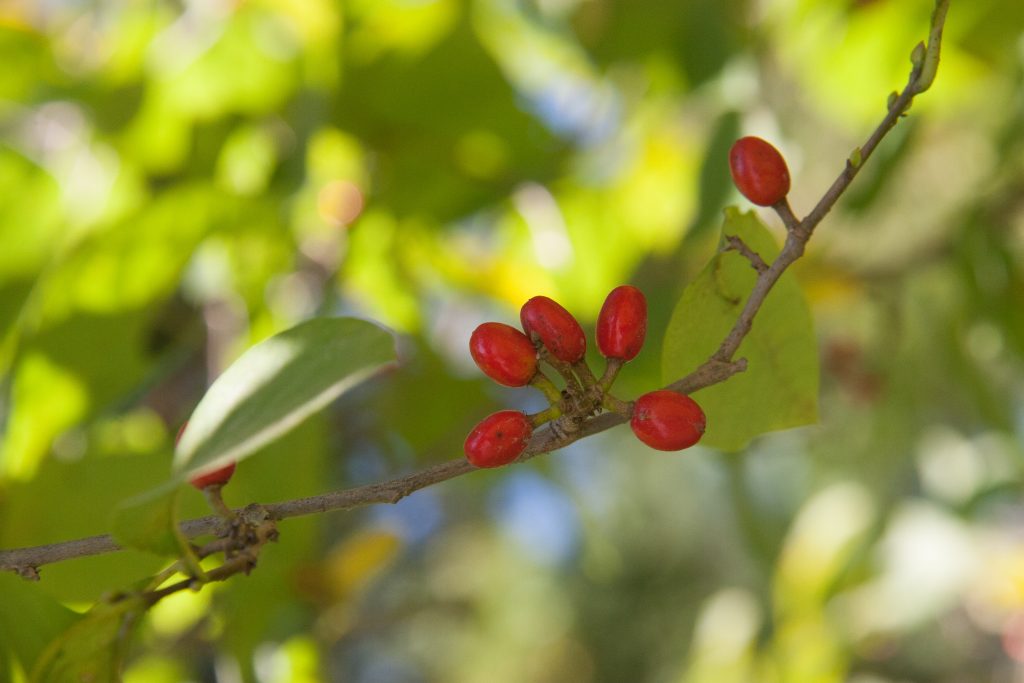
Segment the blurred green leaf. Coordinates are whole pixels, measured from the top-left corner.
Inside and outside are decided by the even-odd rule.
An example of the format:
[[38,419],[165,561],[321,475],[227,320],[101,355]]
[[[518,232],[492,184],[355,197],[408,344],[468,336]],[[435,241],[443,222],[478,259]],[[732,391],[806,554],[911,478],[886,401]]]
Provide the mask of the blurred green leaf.
[[714,219],[732,191],[732,182],[728,159],[728,151],[740,135],[740,117],[736,111],[727,111],[718,118],[707,145],[700,172],[698,210],[684,244],[691,243],[693,238],[703,235],[711,230]]
[[679,64],[692,85],[697,85],[714,76],[741,45],[740,22],[737,18],[743,14],[745,0],[687,0],[683,2],[663,2],[659,0],[606,0],[601,2],[582,3],[575,19],[577,33],[599,63],[604,64],[649,58],[653,54],[669,57],[673,64]]
[[[458,219],[481,207],[501,200],[517,182],[550,178],[566,145],[521,107],[517,95],[495,61],[481,43],[468,16],[461,16],[444,40],[434,45],[419,59],[404,59],[391,55],[369,60],[357,53],[345,61],[345,84],[331,104],[332,119],[339,127],[355,132],[373,152],[377,168],[374,196],[398,216],[429,216],[444,220]],[[396,87],[379,87],[384,82]]]
[[[736,357],[748,359],[748,369],[720,384],[696,392],[694,396],[707,414],[708,428],[702,441],[704,445],[730,451],[741,449],[753,438],[765,432],[812,423],[817,419],[818,366],[817,349],[809,308],[795,279],[788,272],[780,279],[764,302],[751,330],[740,347]],[[712,354],[735,322],[756,280],[756,273],[747,259],[734,251],[718,253],[684,292],[677,305],[664,339],[662,363],[664,381],[671,382],[693,370]],[[753,212],[743,213],[729,207],[722,230],[723,236],[735,235],[769,264],[779,252],[770,234]]]
[[43,591],[38,584],[29,582],[10,572],[0,572],[0,603],[3,607],[0,611],[0,642],[9,649],[26,670],[30,670],[48,644],[82,617],[68,609]]
[[175,481],[153,490],[143,493],[124,502],[115,510],[112,532],[118,542],[125,546],[162,555],[173,556],[181,553],[180,534],[177,527],[178,519],[177,507],[180,489]]
[[347,390],[395,361],[394,341],[389,332],[371,322],[350,318],[321,318],[307,321],[268,339],[248,350],[214,382],[193,413],[177,447],[174,469],[180,474],[244,459],[262,446],[285,433]]
[[[286,639],[299,624],[303,624],[308,607],[299,600],[303,573],[321,556],[323,520],[316,515],[290,520],[275,544],[260,555],[259,568],[243,580],[226,582],[216,598],[225,620],[232,626],[223,633],[223,647],[236,656],[243,671],[252,666],[254,652],[263,642]],[[328,441],[337,421],[331,411],[324,411],[307,420],[296,429],[270,444],[240,466],[231,483],[223,492],[228,502],[289,499],[323,491],[324,482],[330,475],[334,451]],[[183,498],[203,498],[187,486],[183,492]],[[283,477],[282,466],[286,462],[288,467],[287,475]]]
[[37,89],[41,89],[60,80],[59,71],[53,63],[50,47],[45,36],[39,34],[25,26],[18,26],[16,22],[4,22],[0,27],[0,58],[6,66],[0,72],[0,99],[17,101],[22,98],[32,96]]
[[125,598],[113,604],[100,603],[52,643],[34,668],[31,678],[32,683],[114,683],[120,680],[120,668],[127,639],[131,635],[135,623],[145,608],[140,600]]
[[0,192],[6,199],[0,206],[0,283],[34,276],[47,261],[55,243],[62,239],[60,186],[49,173],[23,156],[0,145]]
[[[486,383],[478,379],[468,380],[453,377],[448,367],[427,346],[418,346],[408,351],[409,363],[403,364],[402,373],[396,373],[373,385],[379,392],[370,398],[374,416],[382,425],[393,425],[392,432],[401,439],[388,440],[391,445],[401,444],[419,459],[428,461],[439,455],[460,452],[465,433],[480,419],[492,410],[493,399],[488,396]],[[544,400],[538,392],[534,399],[539,411]],[[493,411],[502,407],[495,405]]]
[[[170,459],[168,453],[131,455],[106,453],[98,444],[99,439],[86,433],[74,432],[66,436],[67,442],[81,442],[88,450],[81,458],[72,462],[50,459],[42,464],[32,479],[9,483],[0,499],[0,547],[27,546],[98,534],[109,530],[112,517],[119,502],[139,492],[156,486],[165,479]],[[117,589],[156,569],[161,560],[147,553],[125,551],[77,559],[45,566],[41,588],[56,599],[88,604],[95,600],[97,595]],[[191,515],[208,509],[205,505],[185,511]]]

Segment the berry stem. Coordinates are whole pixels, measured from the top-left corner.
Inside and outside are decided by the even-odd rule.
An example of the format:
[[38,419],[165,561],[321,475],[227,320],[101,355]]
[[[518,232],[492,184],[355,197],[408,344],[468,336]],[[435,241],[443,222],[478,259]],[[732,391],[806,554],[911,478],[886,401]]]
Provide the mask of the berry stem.
[[562,399],[562,393],[548,377],[543,372],[538,370],[530,382],[530,385],[541,391],[545,396],[551,406],[560,406]]
[[606,367],[601,379],[596,383],[602,394],[607,394],[615,380],[624,363],[624,359],[611,357],[607,359]]
[[594,409],[600,406],[607,389],[600,387],[599,382],[591,370],[585,359],[582,359],[573,365],[573,369],[580,377],[583,384],[587,399],[591,401]]
[[630,418],[633,413],[633,403],[624,401],[606,392],[602,398],[602,406],[607,410],[618,414],[626,418]]
[[578,395],[581,391],[581,386],[580,381],[572,371],[571,366],[567,363],[555,357],[544,347],[540,347],[539,351],[541,360],[556,370],[566,383],[566,388],[571,395]]
[[584,358],[572,365],[572,369],[579,377],[584,388],[590,390],[598,386],[598,381],[586,362]]
[[203,488],[203,493],[213,510],[220,516],[228,520],[234,520],[236,516],[234,511],[224,503],[222,496],[222,484],[212,484]]
[[526,415],[527,417],[535,428],[540,426],[545,423],[558,419],[562,414],[561,408],[557,405],[553,405],[539,413]]
[[800,226],[800,221],[794,213],[787,197],[785,197],[771,207],[781,219],[788,230],[792,231]]

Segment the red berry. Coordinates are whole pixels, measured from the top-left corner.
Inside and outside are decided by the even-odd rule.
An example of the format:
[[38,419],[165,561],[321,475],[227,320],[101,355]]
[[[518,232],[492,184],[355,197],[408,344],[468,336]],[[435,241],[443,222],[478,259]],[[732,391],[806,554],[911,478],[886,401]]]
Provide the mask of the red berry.
[[647,321],[647,306],[645,297],[641,291],[634,286],[624,285],[613,290],[606,299],[598,316],[596,332],[597,344],[600,351],[606,358],[616,358],[625,361],[632,360],[639,352],[643,345],[646,333]]
[[654,449],[668,451],[682,450],[696,444],[704,433],[706,425],[706,417],[698,404],[690,397],[668,390],[658,390],[643,395],[635,402],[631,422],[631,429],[642,442]]
[[786,163],[780,152],[768,142],[758,137],[749,136],[736,140],[729,153],[729,160],[732,177],[736,186],[745,197],[755,204],[762,206],[771,206],[785,198],[790,188],[790,177]]
[[487,322],[477,327],[472,334],[469,344],[472,357],[481,370],[492,379],[502,385],[515,387],[527,385],[537,372],[537,362],[536,351],[531,341],[520,331],[506,324],[494,322]]
[[228,483],[232,476],[236,467],[236,463],[232,462],[224,466],[210,472],[196,476],[190,479],[189,483],[200,490],[213,485],[218,485],[222,486]]
[[583,330],[575,318],[562,306],[550,298],[543,296],[535,296],[525,303],[521,310],[520,317],[523,329],[530,338],[535,334],[554,357],[566,363],[575,363],[584,357],[586,349],[586,340]]
[[[236,463],[232,462],[231,463],[212,471],[194,477],[189,480],[189,483],[200,490],[212,485],[218,485],[222,486],[228,483],[232,476],[236,467]],[[187,420],[180,427],[175,438],[175,446],[179,442],[188,424]]]
[[469,434],[464,445],[465,454],[470,463],[481,468],[498,467],[512,462],[524,451],[528,443],[534,426],[523,413],[513,410],[504,410],[490,415],[478,424]]

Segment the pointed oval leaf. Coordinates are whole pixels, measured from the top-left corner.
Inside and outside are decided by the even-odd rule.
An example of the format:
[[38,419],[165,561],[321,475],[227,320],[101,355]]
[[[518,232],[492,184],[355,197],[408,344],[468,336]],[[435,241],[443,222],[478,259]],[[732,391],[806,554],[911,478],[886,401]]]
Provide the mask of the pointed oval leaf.
[[[751,439],[763,433],[812,423],[817,421],[818,355],[810,311],[797,282],[788,272],[781,277],[767,297],[735,357],[748,359],[748,369],[724,382],[693,393],[707,415],[707,429],[701,444],[729,451],[742,449]],[[684,292],[675,309],[664,339],[662,364],[664,380],[667,384],[686,375],[712,355],[737,319],[753,287],[757,274],[747,259],[736,251],[719,252]],[[753,212],[743,213],[730,206],[722,230],[722,244],[728,235],[736,235],[768,264],[779,254],[773,237]]]
[[347,390],[396,361],[394,339],[388,331],[368,321],[351,318],[320,318],[307,321],[267,339],[248,350],[213,383],[191,416],[176,449],[174,469],[181,479],[197,471],[241,460],[289,430]]

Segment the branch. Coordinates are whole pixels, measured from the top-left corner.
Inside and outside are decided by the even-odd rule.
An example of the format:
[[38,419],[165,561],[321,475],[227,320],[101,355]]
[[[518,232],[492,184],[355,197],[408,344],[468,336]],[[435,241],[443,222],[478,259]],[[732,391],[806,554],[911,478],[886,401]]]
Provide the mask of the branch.
[[[276,520],[340,510],[346,510],[382,503],[396,503],[417,490],[461,476],[477,469],[464,458],[458,458],[403,476],[381,482],[263,506],[270,520]],[[123,550],[111,535],[100,535],[64,542],[0,551],[0,569],[13,571],[28,579],[38,580],[38,567],[46,564]],[[546,428],[538,430],[517,462],[522,462],[542,454],[557,450],[578,440],[609,429],[626,421],[625,417],[611,412],[598,415],[584,422],[579,430],[571,434],[557,434]],[[708,361],[686,377],[668,387],[687,394],[718,383],[747,368],[745,362],[721,363]],[[228,522],[219,514],[183,521],[179,526],[186,538],[225,534]]]
[[754,252],[738,235],[726,235],[727,244],[722,251],[736,251],[746,258],[754,269],[759,273],[766,271],[769,267],[758,253]]
[[[802,256],[815,228],[837,202],[882,140],[909,108],[915,95],[929,88],[937,64],[942,30],[950,0],[936,0],[927,49],[915,62],[906,86],[897,96],[890,98],[888,112],[863,145],[855,150],[836,179],[805,218],[798,220],[785,199],[772,207],[787,228],[787,239],[777,258],[769,265],[740,241],[729,246],[744,255],[758,272],[757,280],[736,322],[714,354],[687,376],[668,385],[666,389],[686,394],[717,384],[746,369],[746,359],[733,359],[769,292],[789,266]],[[262,506],[271,521],[337,510],[347,510],[374,504],[396,503],[417,490],[464,475],[477,469],[462,457],[394,479],[311,497]],[[0,551],[0,570],[12,570],[29,579],[38,579],[38,567],[49,563],[121,550],[121,546],[108,534],[46,545]],[[535,433],[526,449],[516,462],[522,462],[624,423],[627,418],[617,413],[607,412],[585,420],[573,433],[555,432],[545,427]],[[212,515],[180,523],[182,533],[189,538],[212,534],[223,535],[228,531],[224,517]],[[242,569],[240,564],[224,570],[225,577]]]

